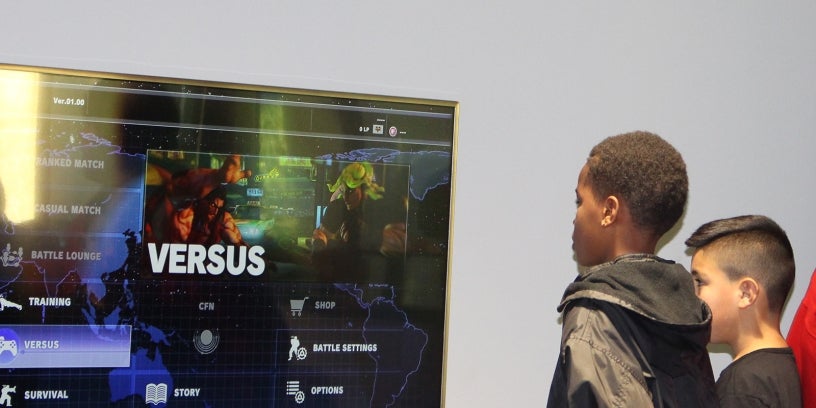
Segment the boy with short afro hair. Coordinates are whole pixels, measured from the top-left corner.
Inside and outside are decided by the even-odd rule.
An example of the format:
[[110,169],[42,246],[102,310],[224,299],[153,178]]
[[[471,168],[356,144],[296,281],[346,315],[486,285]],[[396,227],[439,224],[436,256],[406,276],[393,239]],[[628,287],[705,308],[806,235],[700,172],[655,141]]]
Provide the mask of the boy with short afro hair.
[[711,307],[713,316],[711,343],[729,345],[735,360],[723,370],[716,384],[721,407],[801,407],[801,388],[795,358],[780,331],[780,321],[783,309],[795,279],[795,268],[793,251],[785,231],[770,218],[759,215],[748,215],[712,221],[701,226],[685,241],[694,250],[691,266],[699,297]]
[[548,407],[591,407],[604,406],[627,407],[705,407],[716,406],[713,376],[707,349],[711,318],[710,309],[696,296],[691,276],[681,265],[657,257],[655,253],[659,239],[677,223],[684,210],[688,192],[688,181],[685,163],[674,147],[653,133],[639,131],[607,138],[593,148],[578,177],[573,237],[573,247],[578,264],[585,268],[567,288],[558,309],[562,314],[562,335],[560,353],[550,390]]

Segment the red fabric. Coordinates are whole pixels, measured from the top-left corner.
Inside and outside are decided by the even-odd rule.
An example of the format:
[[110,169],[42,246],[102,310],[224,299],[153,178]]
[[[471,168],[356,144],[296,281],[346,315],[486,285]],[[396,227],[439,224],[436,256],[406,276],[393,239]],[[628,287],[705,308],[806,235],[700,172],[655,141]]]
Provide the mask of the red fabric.
[[816,408],[816,270],[814,270],[808,289],[795,315],[787,336],[787,341],[794,353],[800,376],[803,402],[803,408]]

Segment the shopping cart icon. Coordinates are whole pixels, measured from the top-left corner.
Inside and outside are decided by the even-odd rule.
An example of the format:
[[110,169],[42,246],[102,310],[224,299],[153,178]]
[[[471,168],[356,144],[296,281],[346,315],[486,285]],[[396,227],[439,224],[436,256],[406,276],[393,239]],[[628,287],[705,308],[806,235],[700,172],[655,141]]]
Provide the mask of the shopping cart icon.
[[301,316],[301,314],[305,301],[310,297],[306,297],[302,299],[291,299],[290,301],[290,305],[292,316]]

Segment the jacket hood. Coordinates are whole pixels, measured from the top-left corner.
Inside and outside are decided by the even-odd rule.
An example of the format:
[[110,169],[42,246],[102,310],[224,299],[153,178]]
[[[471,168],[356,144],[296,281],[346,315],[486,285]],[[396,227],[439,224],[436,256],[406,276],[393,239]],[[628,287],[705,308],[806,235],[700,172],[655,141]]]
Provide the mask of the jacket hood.
[[613,303],[663,325],[683,326],[690,330],[696,326],[704,326],[707,333],[711,318],[710,309],[696,296],[692,277],[684,267],[672,261],[666,260],[653,255],[638,254],[622,256],[610,262],[593,267],[586,271],[567,287],[558,309],[559,313],[573,300],[585,298]]

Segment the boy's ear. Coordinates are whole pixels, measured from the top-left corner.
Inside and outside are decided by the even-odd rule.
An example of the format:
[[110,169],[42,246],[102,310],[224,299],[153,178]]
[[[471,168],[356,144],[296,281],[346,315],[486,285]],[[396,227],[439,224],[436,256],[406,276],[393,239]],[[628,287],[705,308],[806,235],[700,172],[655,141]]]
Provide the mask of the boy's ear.
[[601,222],[602,227],[608,226],[612,224],[616,221],[618,213],[620,209],[620,202],[616,196],[608,196],[604,201],[603,210],[603,214]]
[[746,277],[740,280],[738,288],[740,292],[740,297],[738,301],[738,307],[742,309],[746,308],[754,304],[759,296],[759,292],[760,288],[758,284],[754,279]]

